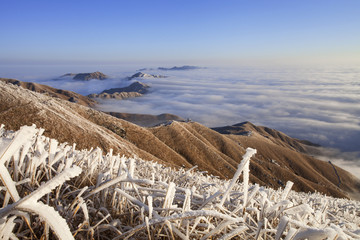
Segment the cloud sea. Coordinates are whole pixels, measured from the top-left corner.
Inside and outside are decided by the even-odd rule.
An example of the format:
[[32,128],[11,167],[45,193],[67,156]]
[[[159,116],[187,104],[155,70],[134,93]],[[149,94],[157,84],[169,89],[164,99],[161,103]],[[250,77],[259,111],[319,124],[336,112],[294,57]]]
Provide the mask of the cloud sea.
[[[37,82],[55,87],[73,91],[86,95],[92,93],[98,93],[105,89],[126,86],[137,80],[150,85],[150,92],[142,97],[124,100],[100,100],[97,109],[105,111],[152,114],[170,113],[199,122],[209,127],[216,127],[235,124],[241,122],[246,121],[276,129],[296,138],[308,140],[320,144],[330,150],[324,151],[324,160],[331,160],[337,162],[346,169],[360,175],[360,68],[335,66],[321,67],[261,67],[257,66],[227,67],[210,67],[203,69],[180,71],[164,71],[155,69],[142,71],[145,73],[167,75],[167,78],[140,78],[130,81],[125,78],[135,73],[141,67],[127,66],[97,66],[96,70],[92,66],[68,67],[63,66],[56,68],[48,68],[39,75],[35,67],[21,73],[13,68],[0,67],[7,77],[15,77],[20,80]],[[69,78],[58,80],[52,80],[67,72],[92,72],[98,70],[110,76],[108,80],[75,81]]]

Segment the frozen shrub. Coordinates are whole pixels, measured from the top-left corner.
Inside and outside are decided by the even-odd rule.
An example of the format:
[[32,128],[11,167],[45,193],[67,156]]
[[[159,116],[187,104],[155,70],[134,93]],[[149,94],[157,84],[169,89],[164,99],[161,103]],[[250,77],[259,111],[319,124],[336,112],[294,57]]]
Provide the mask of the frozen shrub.
[[[100,149],[85,150],[77,151],[74,146],[68,146],[42,136],[43,130],[33,127],[23,127],[15,133],[5,131],[2,126],[0,130],[0,174],[2,185],[0,189],[0,239],[36,238],[47,239],[57,238],[64,239],[206,239],[343,239],[359,239],[360,205],[358,201],[328,197],[317,193],[311,194],[291,192],[292,183],[288,182],[284,190],[276,190],[249,183],[249,163],[256,150],[248,148],[233,179],[229,181],[220,180],[219,178],[184,169],[174,170],[153,162],[144,161],[137,158],[126,158],[114,155],[110,152],[104,156]],[[243,180],[238,181],[241,174]]]

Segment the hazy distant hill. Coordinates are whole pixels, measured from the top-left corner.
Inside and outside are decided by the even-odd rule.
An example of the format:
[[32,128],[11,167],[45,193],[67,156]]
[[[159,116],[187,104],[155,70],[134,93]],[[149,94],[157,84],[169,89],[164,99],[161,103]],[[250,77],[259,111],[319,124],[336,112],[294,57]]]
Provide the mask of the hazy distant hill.
[[128,77],[128,80],[131,80],[135,78],[167,78],[167,76],[161,75],[150,74],[139,72],[138,72],[134,74],[130,77]]
[[179,67],[175,66],[170,68],[163,67],[159,67],[158,70],[162,70],[171,71],[176,70],[174,71],[181,70],[188,70],[203,69],[203,67],[194,66],[184,65],[185,66],[181,66]]
[[205,69],[205,67],[193,66],[189,65],[185,65],[183,66],[179,66],[181,67],[176,66],[172,67],[158,67],[157,69],[151,68],[142,68],[137,70],[137,71],[142,71],[151,70],[149,71],[158,70],[169,71],[186,70],[192,70],[201,69]]
[[73,77],[74,80],[80,80],[87,81],[93,79],[103,80],[108,78],[108,76],[98,71],[97,72],[89,73],[68,73],[61,76],[60,78],[67,77]]
[[93,98],[114,99],[124,99],[128,98],[139,97],[148,92],[148,89],[151,87],[146,84],[136,81],[127,87],[119,88],[113,88],[102,91],[100,94],[89,94],[88,97]]
[[340,185],[336,174],[332,166],[327,162],[321,161],[300,152],[307,149],[305,145],[275,130],[258,127],[249,123],[242,125],[243,129],[251,134],[240,135],[230,134],[222,134],[195,122],[175,122],[151,128],[144,128],[129,122],[78,104],[30,91],[11,84],[0,83],[0,124],[4,124],[9,129],[17,129],[21,126],[34,124],[45,129],[45,135],[57,139],[62,142],[77,143],[78,148],[89,148],[98,146],[107,151],[111,148],[117,153],[129,156],[136,155],[145,160],[152,160],[168,164],[168,165],[188,168],[197,165],[200,170],[224,178],[231,178],[247,147],[257,148],[258,152],[251,162],[251,173],[250,178],[252,182],[276,188],[281,187],[289,180],[295,183],[293,189],[299,191],[310,192],[319,191],[331,196],[346,197],[346,192],[359,192],[360,187],[358,179],[343,169],[336,167],[337,172],[341,180]]
[[107,93],[112,94],[118,92],[135,92],[143,94],[147,93],[150,86],[146,84],[142,83],[138,81],[136,81],[127,87],[119,88],[113,88],[106,90],[105,90],[101,93]]

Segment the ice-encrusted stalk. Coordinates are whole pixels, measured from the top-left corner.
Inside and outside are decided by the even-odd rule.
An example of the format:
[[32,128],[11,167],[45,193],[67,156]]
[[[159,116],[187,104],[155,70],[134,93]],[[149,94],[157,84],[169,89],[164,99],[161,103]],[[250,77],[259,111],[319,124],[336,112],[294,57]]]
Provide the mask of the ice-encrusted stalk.
[[[11,236],[12,234],[12,232],[16,224],[14,221],[17,216],[13,216],[9,218],[6,221],[2,219],[0,219],[0,239],[15,239]],[[5,222],[2,222],[3,221]]]
[[152,196],[148,196],[147,199],[148,203],[148,207],[149,219],[152,219],[153,207],[153,200]]
[[18,207],[21,210],[34,213],[37,214],[48,223],[59,239],[74,239],[74,238],[65,220],[53,208],[40,202],[30,201],[26,201],[21,203]]
[[17,151],[25,144],[32,139],[37,132],[38,132],[35,125],[31,125],[33,126],[24,126],[20,128],[20,129],[10,143],[5,148],[4,147],[0,153],[0,164],[4,164],[7,161],[14,155],[15,151]]
[[320,229],[312,228],[308,227],[310,228],[301,229],[293,238],[293,240],[308,239],[320,240],[323,239],[336,239],[337,232],[334,229],[330,228]]
[[249,160],[244,164],[243,175],[243,189],[244,193],[243,198],[243,204],[244,208],[246,207],[248,198],[248,194],[249,178],[249,174],[250,168],[249,170],[250,161],[250,157]]
[[175,191],[176,191],[175,187],[175,183],[171,182],[170,182],[165,198],[163,205],[163,208],[171,208],[175,195]]
[[116,188],[115,191],[121,195],[125,197],[129,200],[134,203],[140,207],[144,207],[144,208],[148,213],[149,211],[149,207],[145,204],[133,197],[128,194],[124,191],[118,188]]
[[188,189],[186,189],[185,194],[185,199],[183,205],[183,212],[190,211],[191,203],[191,191]]
[[9,173],[7,168],[4,165],[0,163],[0,177],[4,185],[6,186],[7,190],[11,197],[15,202],[19,200],[20,198],[18,191],[17,191],[15,182],[14,182]]
[[[222,207],[230,192],[234,186],[241,173],[246,165],[250,160],[251,157],[257,152],[256,149],[248,148],[247,148],[242,160],[238,166],[237,170],[234,175],[227,189],[224,193],[222,198],[219,204],[217,205],[220,207]],[[247,189],[246,190],[247,192]]]
[[279,240],[281,237],[286,228],[287,225],[289,221],[288,217],[284,216],[283,217],[282,216],[278,225],[276,234],[275,236],[275,240]]
[[224,235],[220,238],[218,239],[221,240],[227,240],[233,238],[233,237],[238,235],[246,231],[249,228],[246,226],[241,226],[237,228],[231,232],[225,235]]
[[285,200],[287,197],[294,183],[290,181],[287,181],[286,187],[285,188],[282,193],[281,198],[281,200]]
[[[153,218],[153,219],[149,221],[149,225],[153,225],[161,223],[163,223],[166,221],[172,221],[182,219],[187,219],[196,218],[200,216],[220,218],[221,219],[236,222],[240,222],[244,220],[241,218],[236,218],[211,210],[194,210],[192,211],[179,214],[175,214],[165,217],[161,217]],[[113,239],[122,239],[126,236],[125,240],[126,239],[130,237],[137,232],[146,228],[146,224],[144,223],[142,224],[137,226],[119,236]]]
[[212,236],[220,232],[225,228],[234,223],[234,221],[224,221],[221,223],[215,228],[201,238],[200,240],[204,240],[208,239]]
[[58,145],[58,141],[54,139],[51,139],[49,145],[49,163],[51,166],[54,159]]
[[32,126],[25,126],[21,127],[12,140],[6,147],[1,150],[0,155],[0,177],[3,183],[7,188],[14,202],[15,201],[19,201],[20,197],[16,189],[15,183],[10,175],[8,170],[4,164],[9,161],[12,156],[18,151],[33,138],[38,131],[34,125]]
[[125,179],[126,179],[127,175],[126,173],[119,176],[100,185],[94,189],[87,195],[83,198],[87,198],[105,189],[110,187],[111,186],[116,184]]
[[[56,187],[62,184],[69,179],[79,175],[82,171],[80,167],[74,166],[74,167],[67,169],[63,172],[59,174],[41,186],[33,192],[25,197],[20,199],[14,203],[0,210],[0,218],[8,214],[9,214],[9,212],[13,210],[22,204],[27,202],[29,202],[27,201],[34,202],[38,201],[41,197],[50,192]],[[2,166],[1,164],[0,167]]]

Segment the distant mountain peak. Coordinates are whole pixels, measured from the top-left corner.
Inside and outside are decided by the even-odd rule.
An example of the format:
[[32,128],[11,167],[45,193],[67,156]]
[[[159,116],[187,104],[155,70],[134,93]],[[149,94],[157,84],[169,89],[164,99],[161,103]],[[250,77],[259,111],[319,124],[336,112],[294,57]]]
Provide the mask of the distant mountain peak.
[[87,81],[93,79],[103,80],[108,78],[108,76],[101,72],[97,71],[96,72],[88,73],[68,73],[61,76],[60,77],[60,78],[67,77],[73,77],[74,80],[80,80]]
[[170,68],[163,67],[159,67],[158,70],[164,70],[168,71],[169,70],[171,71],[176,70],[174,71],[179,70],[191,70],[200,69],[204,69],[204,67],[195,66],[185,65],[184,66],[180,66],[180,67],[175,66]]
[[147,93],[150,86],[141,82],[137,81],[127,87],[119,88],[113,88],[106,90],[105,90],[101,93],[107,93],[111,94],[117,92],[137,92],[143,94]]
[[127,87],[119,88],[113,88],[102,91],[100,94],[92,94],[88,95],[88,97],[93,98],[100,98],[111,99],[109,98],[118,99],[124,99],[128,98],[139,97],[147,93],[150,86],[141,82],[137,81]]
[[79,73],[75,75],[73,79],[78,80],[89,80],[94,79],[103,80],[108,78],[108,76],[98,71],[91,73]]
[[140,71],[140,72],[135,73],[135,74],[130,77],[128,77],[128,80],[131,80],[135,78],[165,78],[168,76],[161,75],[157,75],[144,73]]

